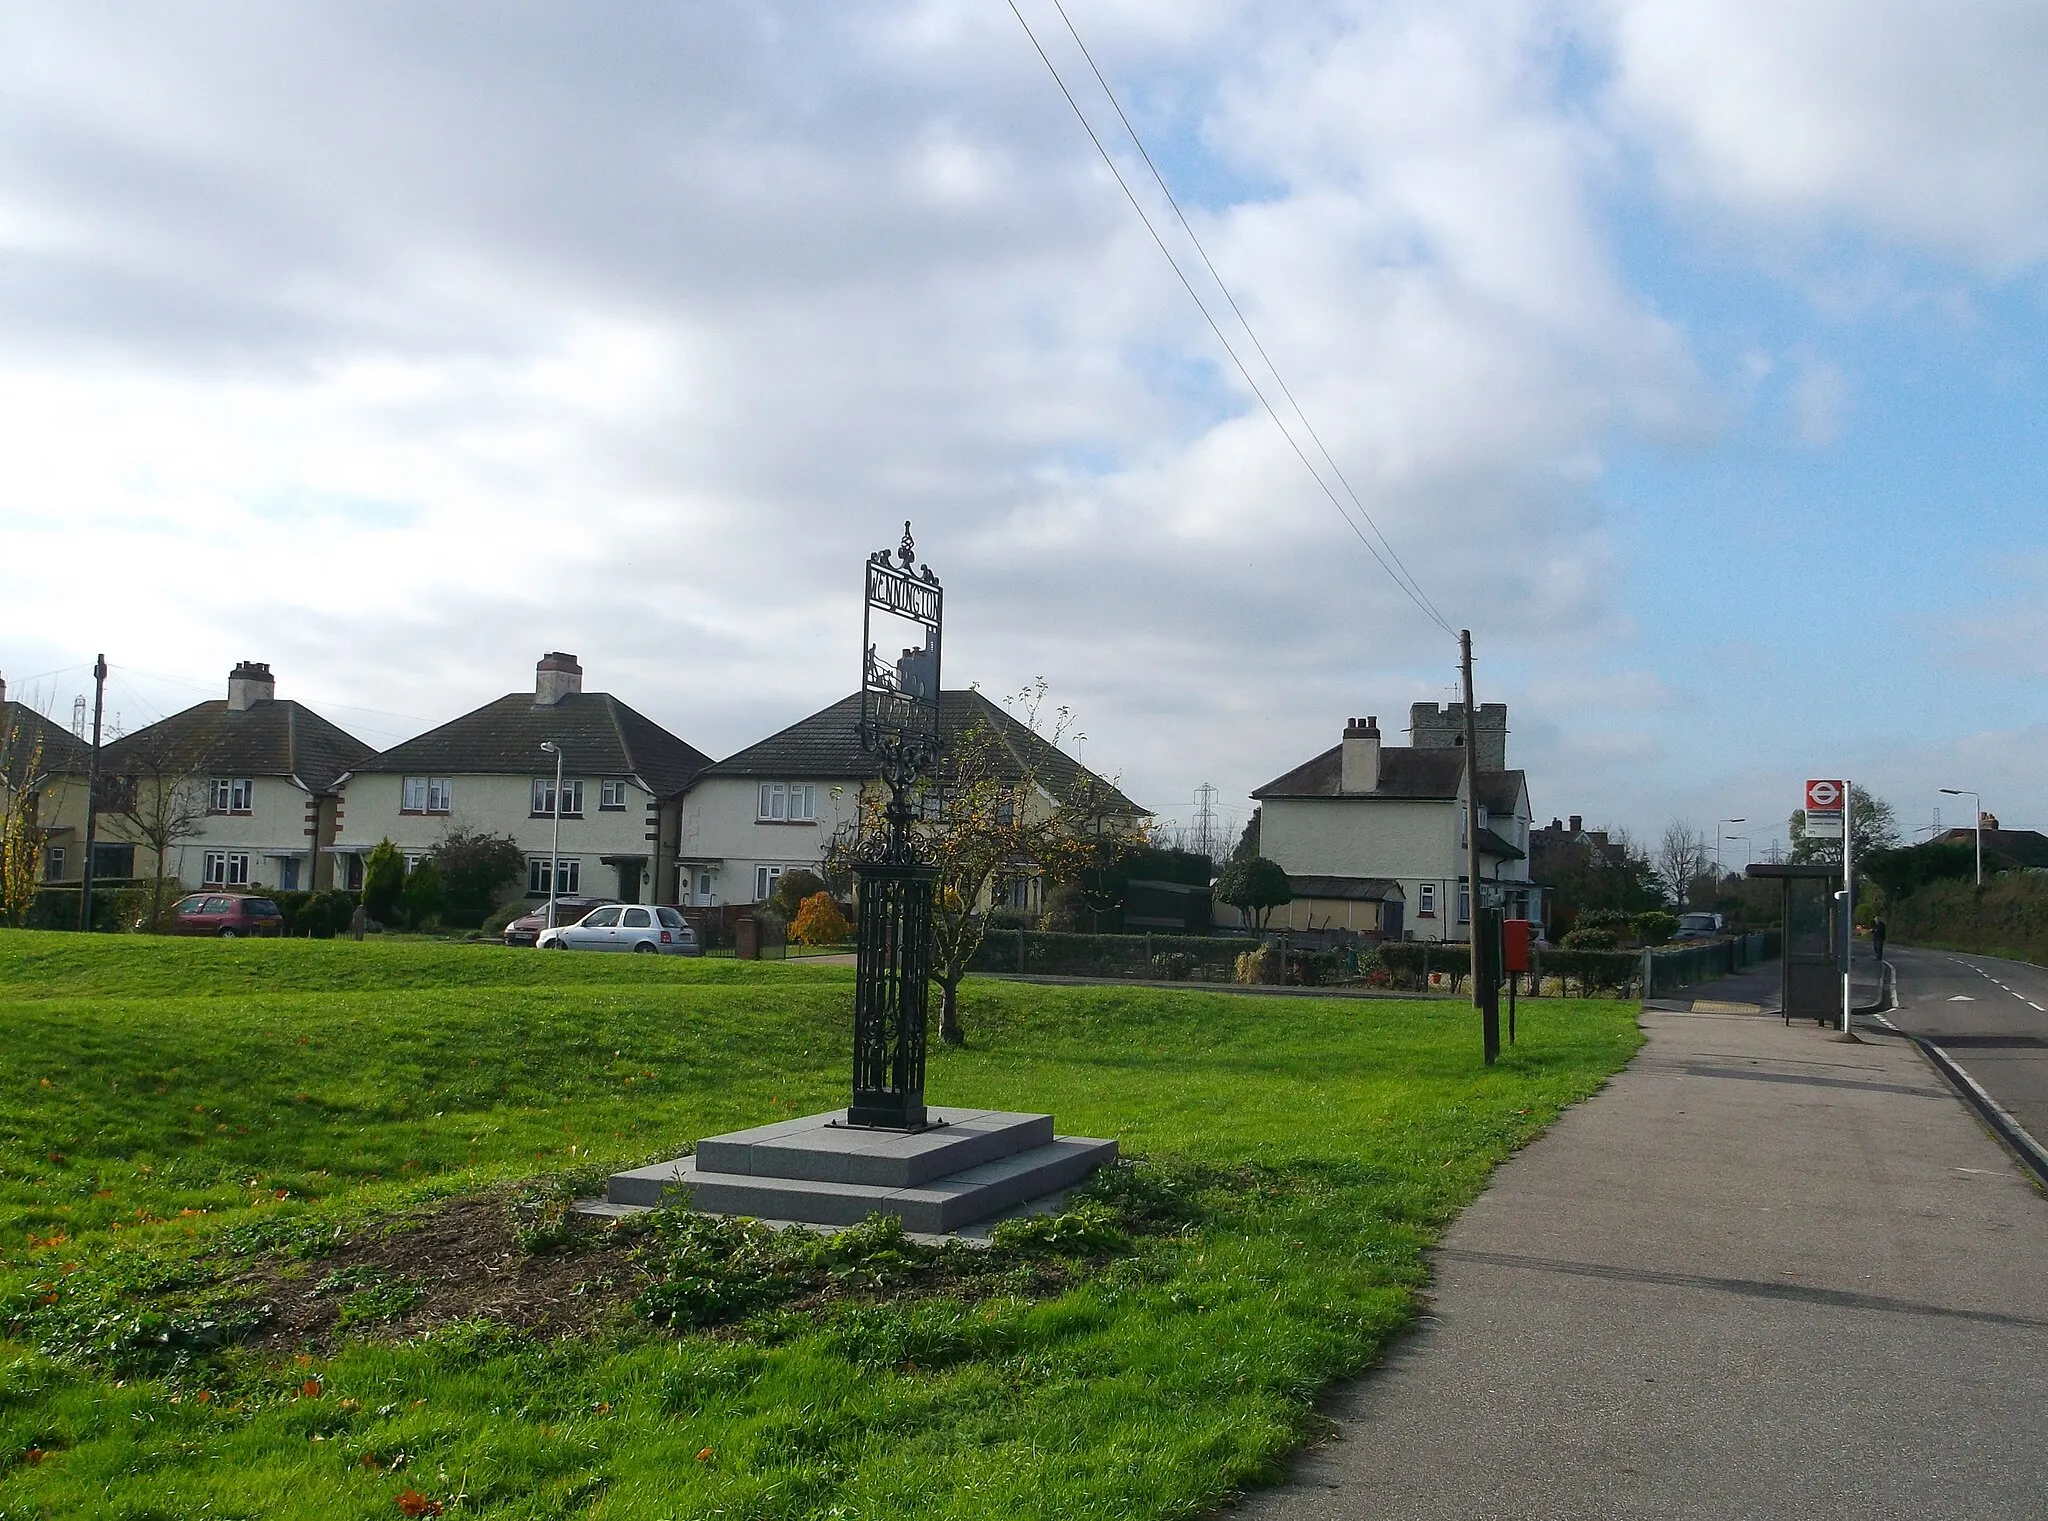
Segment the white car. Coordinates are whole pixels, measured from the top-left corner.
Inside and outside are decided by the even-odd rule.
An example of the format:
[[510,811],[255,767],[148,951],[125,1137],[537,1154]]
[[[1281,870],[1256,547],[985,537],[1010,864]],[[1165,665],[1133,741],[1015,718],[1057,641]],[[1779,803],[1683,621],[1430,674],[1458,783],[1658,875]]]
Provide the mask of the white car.
[[702,952],[694,930],[677,910],[671,907],[612,904],[595,908],[574,924],[542,930],[537,941],[539,949],[568,949],[633,952],[645,954],[697,955]]

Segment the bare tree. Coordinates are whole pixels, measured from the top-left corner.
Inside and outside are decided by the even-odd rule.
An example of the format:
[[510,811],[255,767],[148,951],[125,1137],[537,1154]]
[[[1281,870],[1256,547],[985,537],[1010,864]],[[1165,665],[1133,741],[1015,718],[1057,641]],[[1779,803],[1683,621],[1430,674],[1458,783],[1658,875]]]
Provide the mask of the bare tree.
[[1666,827],[1661,838],[1656,858],[1657,873],[1676,907],[1683,910],[1692,899],[1699,879],[1708,874],[1712,850],[1704,836],[1685,820],[1672,820]]
[[153,859],[149,929],[160,929],[167,865],[174,850],[200,833],[208,813],[204,782],[185,768],[184,758],[168,746],[152,745],[145,740],[130,747],[123,759],[125,775],[103,780],[99,808],[123,839],[148,849]]
[[[1112,809],[1094,778],[1082,771],[1067,790],[1057,791],[1043,764],[1071,732],[1072,713],[1061,707],[1044,749],[1007,743],[991,725],[978,720],[950,740],[939,775],[927,784],[921,814],[912,825],[916,853],[939,871],[933,906],[933,978],[940,986],[941,1040],[956,1045],[965,1042],[958,1006],[958,989],[987,929],[991,885],[1006,877],[1036,875],[1050,885],[1075,881],[1084,869],[1109,865],[1140,840],[1134,820]],[[864,788],[859,813],[836,836],[827,855],[827,877],[880,856],[887,832],[881,788]],[[1009,701],[1022,709],[1011,715],[1036,735],[1046,684],[1041,679]]]

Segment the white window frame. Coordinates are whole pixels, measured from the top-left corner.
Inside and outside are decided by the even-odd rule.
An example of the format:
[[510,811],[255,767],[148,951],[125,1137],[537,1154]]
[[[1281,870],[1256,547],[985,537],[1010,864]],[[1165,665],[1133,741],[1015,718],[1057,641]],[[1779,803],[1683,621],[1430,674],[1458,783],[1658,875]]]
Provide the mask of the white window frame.
[[1417,917],[1435,917],[1437,912],[1437,884],[1433,882],[1419,883],[1418,892]]
[[622,811],[627,807],[626,792],[626,783],[624,779],[603,779],[600,783],[600,811]]
[[764,781],[759,784],[757,796],[757,822],[774,823],[816,823],[816,786],[812,784]]
[[233,814],[248,814],[253,812],[253,778],[234,778],[230,780],[228,813]]
[[246,852],[217,850],[203,852],[202,871],[202,888],[218,888],[248,886],[250,879],[250,855]]
[[[557,860],[557,884],[554,890],[557,896],[576,895],[580,889],[580,857],[564,856]],[[546,897],[549,893],[549,870],[551,859],[548,855],[528,855],[529,876],[528,895]]]
[[444,777],[418,776],[405,776],[402,782],[401,813],[410,814],[445,814],[449,812],[451,789],[449,779]]
[[231,779],[224,777],[209,778],[208,812],[214,814],[226,814],[229,810]]
[[[554,779],[550,777],[535,777],[532,782],[532,817],[554,818]],[[561,818],[582,818],[583,780],[565,777],[561,784]]]
[[1471,891],[1469,883],[1460,880],[1457,893],[1458,913],[1458,923],[1465,924],[1471,922]]
[[772,897],[786,868],[780,865],[756,864],[756,902],[764,902]]
[[63,846],[47,846],[45,850],[44,864],[45,868],[44,879],[47,883],[61,880],[67,863],[67,848]]

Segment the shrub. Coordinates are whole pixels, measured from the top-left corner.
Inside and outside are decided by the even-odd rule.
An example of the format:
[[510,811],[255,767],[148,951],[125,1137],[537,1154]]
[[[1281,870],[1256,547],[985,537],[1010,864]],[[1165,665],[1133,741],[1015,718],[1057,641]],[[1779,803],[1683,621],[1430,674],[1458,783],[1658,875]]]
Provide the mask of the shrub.
[[403,858],[391,841],[385,837],[368,853],[364,865],[362,903],[369,917],[385,926],[398,921],[405,874]]
[[792,922],[799,916],[802,907],[811,897],[827,891],[827,885],[819,874],[808,869],[798,868],[784,873],[779,880],[775,891],[766,902],[784,922]]
[[1636,934],[1646,945],[1659,946],[1669,943],[1678,928],[1677,916],[1661,910],[1649,910],[1635,916],[1633,926]]
[[524,865],[524,853],[514,839],[475,830],[452,828],[428,857],[438,867],[444,890],[443,912],[450,924],[483,924],[491,913],[501,888],[518,879]]
[[1612,951],[1617,947],[1617,936],[1608,929],[1580,927],[1565,935],[1561,943],[1562,947],[1567,950]]
[[438,921],[445,899],[445,886],[440,868],[431,856],[421,862],[405,876],[401,897],[404,916],[409,927],[418,930]]
[[852,938],[852,926],[828,893],[821,889],[803,899],[789,929],[790,938],[806,945],[844,944]]

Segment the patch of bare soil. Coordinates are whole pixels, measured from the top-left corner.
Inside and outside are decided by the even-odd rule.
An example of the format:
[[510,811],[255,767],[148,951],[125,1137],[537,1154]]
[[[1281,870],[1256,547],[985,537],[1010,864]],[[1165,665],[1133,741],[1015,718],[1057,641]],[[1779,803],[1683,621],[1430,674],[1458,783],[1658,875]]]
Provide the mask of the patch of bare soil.
[[341,1333],[404,1335],[456,1320],[484,1317],[552,1339],[577,1334],[613,1314],[645,1284],[633,1263],[634,1223],[570,1223],[557,1249],[532,1253],[521,1242],[508,1191],[447,1200],[429,1211],[358,1229],[324,1255],[307,1261],[261,1261],[234,1282],[239,1296],[267,1312],[244,1344],[266,1350],[327,1351]]

